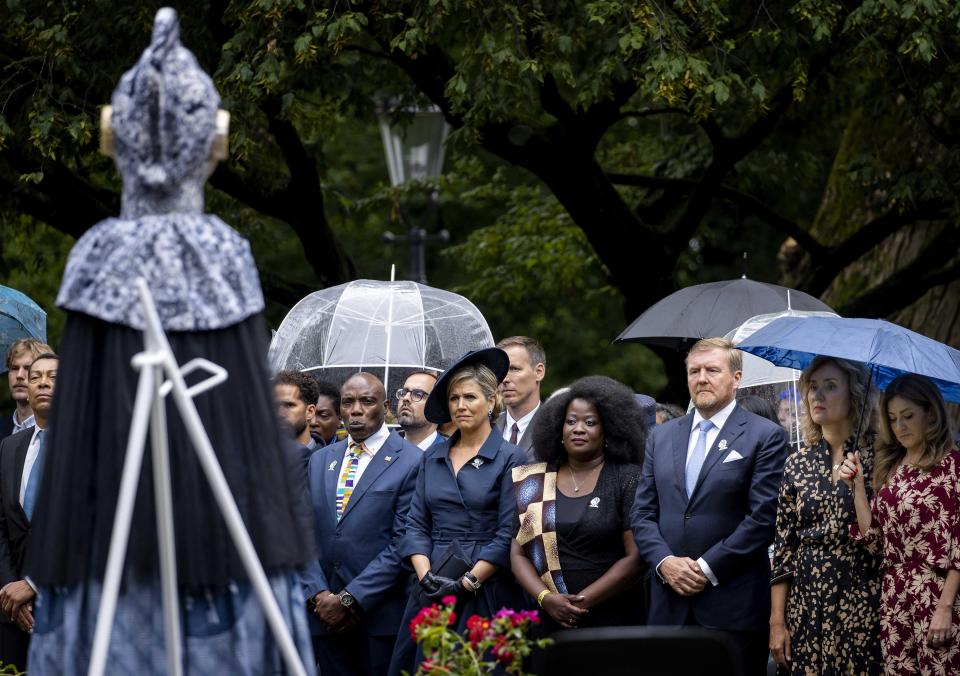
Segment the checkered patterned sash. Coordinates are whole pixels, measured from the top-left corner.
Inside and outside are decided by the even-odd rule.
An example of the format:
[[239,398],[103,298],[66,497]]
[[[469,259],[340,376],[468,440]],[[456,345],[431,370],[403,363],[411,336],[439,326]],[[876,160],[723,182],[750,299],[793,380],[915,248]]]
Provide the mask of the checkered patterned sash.
[[516,538],[547,588],[556,593],[568,593],[560,565],[556,531],[556,491],[557,467],[543,462],[513,467],[512,478],[514,483],[520,527]]
[[354,489],[357,471],[361,455],[367,450],[363,443],[350,442],[347,455],[340,478],[338,482],[336,494],[336,505],[337,521],[341,519]]

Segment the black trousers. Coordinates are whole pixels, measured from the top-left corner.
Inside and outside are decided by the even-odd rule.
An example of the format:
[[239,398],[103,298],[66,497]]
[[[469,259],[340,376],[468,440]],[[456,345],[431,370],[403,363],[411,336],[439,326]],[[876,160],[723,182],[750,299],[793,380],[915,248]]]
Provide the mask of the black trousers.
[[312,636],[315,655],[319,672],[323,676],[382,676],[387,674],[397,635],[381,636],[372,636],[362,629],[355,629],[342,633],[336,634],[316,635]]
[[23,631],[14,624],[5,621],[0,623],[0,660],[3,666],[14,665],[21,671],[25,671],[27,664],[27,654],[31,635]]

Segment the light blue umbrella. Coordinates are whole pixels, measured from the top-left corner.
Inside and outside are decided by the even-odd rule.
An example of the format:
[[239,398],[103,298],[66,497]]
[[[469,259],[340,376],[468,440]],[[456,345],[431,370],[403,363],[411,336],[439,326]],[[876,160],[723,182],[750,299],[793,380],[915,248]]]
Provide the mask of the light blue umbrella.
[[960,351],[915,332],[883,320],[831,317],[785,317],[774,320],[738,344],[739,348],[780,366],[803,369],[817,354],[861,362],[871,367],[876,385],[883,390],[896,376],[908,373],[918,374],[930,378],[938,387],[946,400],[960,403]]
[[18,290],[4,286],[0,286],[0,351],[0,359],[4,358],[11,344],[20,338],[34,338],[46,343],[46,312],[30,298]]

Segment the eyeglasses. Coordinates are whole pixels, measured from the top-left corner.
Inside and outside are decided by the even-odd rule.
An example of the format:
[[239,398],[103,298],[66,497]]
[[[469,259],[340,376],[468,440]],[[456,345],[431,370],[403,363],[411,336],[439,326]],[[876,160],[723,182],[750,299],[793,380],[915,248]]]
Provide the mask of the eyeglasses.
[[429,393],[421,389],[417,389],[399,388],[395,394],[397,400],[402,400],[405,396],[410,395],[412,401],[419,402],[423,400]]

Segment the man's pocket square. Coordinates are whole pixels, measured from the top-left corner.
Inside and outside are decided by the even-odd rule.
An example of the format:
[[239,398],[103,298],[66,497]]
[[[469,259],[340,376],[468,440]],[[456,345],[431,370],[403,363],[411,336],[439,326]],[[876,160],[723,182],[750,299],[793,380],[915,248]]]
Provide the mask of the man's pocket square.
[[723,463],[733,462],[744,458],[740,453],[735,450],[731,450],[729,454],[724,458]]

